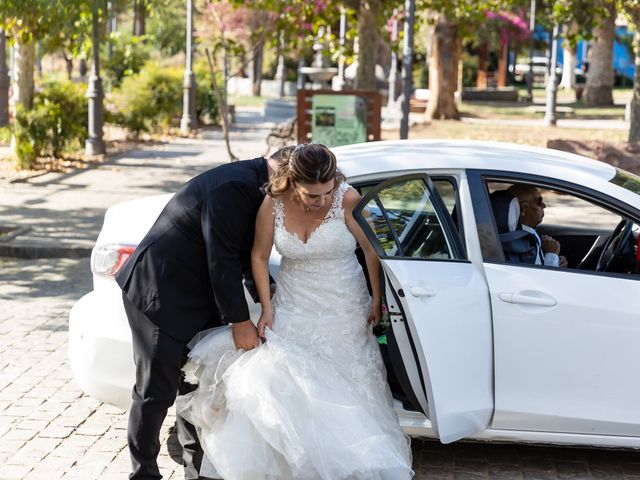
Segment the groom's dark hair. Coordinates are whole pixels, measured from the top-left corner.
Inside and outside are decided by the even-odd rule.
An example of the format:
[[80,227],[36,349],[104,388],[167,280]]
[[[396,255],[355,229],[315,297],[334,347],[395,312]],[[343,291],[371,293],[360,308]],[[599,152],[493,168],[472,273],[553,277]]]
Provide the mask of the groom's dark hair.
[[295,145],[290,145],[279,149],[272,154],[271,154],[269,158],[274,160],[278,162],[278,163],[283,162],[288,162],[292,154],[296,147]]

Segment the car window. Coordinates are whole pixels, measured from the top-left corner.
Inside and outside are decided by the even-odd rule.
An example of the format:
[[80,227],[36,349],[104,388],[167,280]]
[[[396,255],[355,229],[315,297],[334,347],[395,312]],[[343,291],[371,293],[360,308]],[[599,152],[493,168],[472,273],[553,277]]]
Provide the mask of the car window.
[[[462,223],[462,219],[460,209],[458,206],[458,199],[456,183],[454,178],[450,177],[431,177],[433,186],[435,187],[452,219],[452,222],[457,230],[461,229]],[[363,196],[375,186],[375,184],[369,184],[365,185],[355,185],[356,190],[357,189],[361,196]],[[459,232],[460,237],[462,238],[462,232]]]
[[[640,229],[636,220],[624,217],[611,208],[593,199],[586,199],[573,193],[540,185],[520,183],[494,182],[486,183],[495,223],[495,227],[507,262],[524,266],[535,265],[544,268],[564,268],[595,272],[634,274],[640,272],[638,258],[638,233]],[[514,198],[517,204],[518,215],[507,218],[513,211],[504,205]],[[557,264],[553,255],[547,256],[549,252],[557,256]]]
[[448,259],[453,258],[451,253],[452,249],[446,236],[427,187],[423,180],[415,178],[393,184],[382,190],[367,203],[363,213],[383,250],[388,257],[404,257],[428,259]]

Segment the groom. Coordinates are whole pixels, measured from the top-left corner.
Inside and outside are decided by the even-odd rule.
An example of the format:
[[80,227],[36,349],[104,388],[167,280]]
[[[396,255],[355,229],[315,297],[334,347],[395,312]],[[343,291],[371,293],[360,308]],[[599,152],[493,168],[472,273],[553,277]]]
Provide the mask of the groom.
[[[289,155],[293,147],[285,147],[267,159],[259,158],[222,165],[193,178],[174,195],[115,279],[123,291],[123,302],[131,329],[136,370],[136,381],[132,394],[133,402],[129,413],[128,440],[133,472],[128,478],[132,480],[161,479],[156,460],[160,449],[159,433],[164,419],[178,392],[183,395],[196,387],[183,382],[181,368],[186,358],[186,345],[197,332],[230,322],[236,347],[249,350],[261,344],[256,329],[250,319],[242,281],[257,299],[251,273],[250,255],[254,236],[255,218],[264,196],[262,188],[276,169],[278,160]],[[182,446],[186,480],[197,480],[203,453],[193,426],[178,416],[176,423],[178,438]]]

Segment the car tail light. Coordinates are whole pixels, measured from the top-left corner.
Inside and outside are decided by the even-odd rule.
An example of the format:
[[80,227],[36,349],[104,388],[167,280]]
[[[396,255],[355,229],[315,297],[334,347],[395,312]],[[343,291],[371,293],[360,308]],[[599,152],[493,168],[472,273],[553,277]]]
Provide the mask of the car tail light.
[[99,274],[107,276],[115,276],[134,251],[136,247],[131,245],[111,244],[107,244],[94,247],[91,258],[91,269],[94,274]]

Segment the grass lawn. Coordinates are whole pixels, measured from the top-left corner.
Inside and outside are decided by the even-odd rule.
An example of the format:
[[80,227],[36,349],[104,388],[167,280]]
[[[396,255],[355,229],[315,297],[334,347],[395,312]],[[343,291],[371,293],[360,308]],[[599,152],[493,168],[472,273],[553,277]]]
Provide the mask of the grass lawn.
[[[518,102],[460,102],[459,110],[463,116],[482,118],[544,118],[546,99],[546,91],[542,88],[534,88],[533,93],[533,104]],[[632,89],[614,89],[613,95],[614,99],[614,105],[605,107],[587,107],[583,101],[576,101],[574,91],[558,90],[557,101],[557,118],[573,118],[624,119],[625,105],[632,97]],[[520,97],[526,96],[526,89],[520,89],[519,93]]]
[[260,107],[264,106],[265,97],[259,96],[253,96],[229,95],[228,100],[229,104],[233,104],[237,106],[243,106]]
[[[624,142],[627,138],[627,132],[623,130],[605,130],[575,129],[551,127],[538,127],[515,125],[494,125],[489,123],[473,124],[450,120],[439,120],[432,123],[412,126],[409,131],[409,139],[451,139],[490,140],[517,143],[546,147],[550,140],[598,141],[615,142]],[[399,130],[384,130],[381,137],[386,140],[399,138]]]

